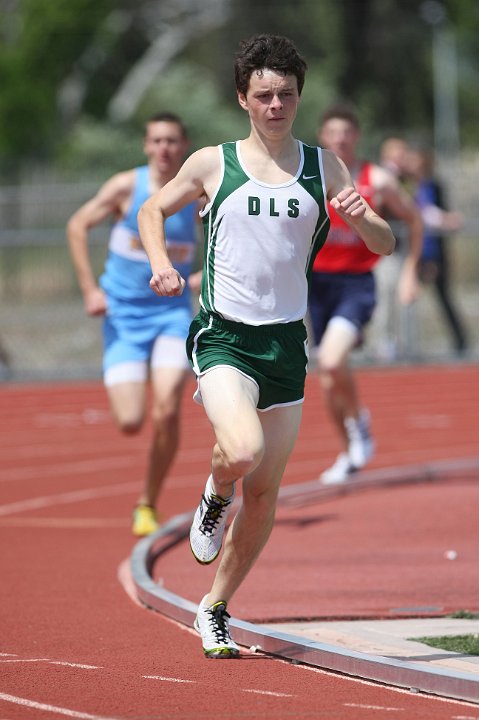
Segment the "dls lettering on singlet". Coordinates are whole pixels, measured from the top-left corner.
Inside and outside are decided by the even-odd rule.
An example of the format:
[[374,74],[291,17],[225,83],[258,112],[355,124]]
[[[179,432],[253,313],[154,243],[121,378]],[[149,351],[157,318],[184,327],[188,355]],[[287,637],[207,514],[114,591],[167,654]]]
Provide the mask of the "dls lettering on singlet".
[[[263,208],[262,207],[261,198],[254,196],[248,196],[248,215],[252,216],[256,216],[260,215],[262,211],[268,213],[270,217],[280,217],[280,212],[276,207],[276,198],[269,198],[269,204],[267,201],[263,201]],[[288,217],[295,218],[299,217],[299,200],[291,197],[287,202],[287,213]],[[267,209],[264,208],[264,205],[267,205]]]

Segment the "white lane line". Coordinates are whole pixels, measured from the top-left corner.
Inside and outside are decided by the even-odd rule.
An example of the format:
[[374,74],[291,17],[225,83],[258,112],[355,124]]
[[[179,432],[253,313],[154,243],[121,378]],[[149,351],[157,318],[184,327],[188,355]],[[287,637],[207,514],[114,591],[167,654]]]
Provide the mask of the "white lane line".
[[53,665],[57,665],[66,667],[70,667],[82,669],[103,669],[102,666],[97,666],[85,664],[75,663],[66,661],[62,661],[54,660],[47,658],[18,658],[14,659],[0,659],[0,663],[4,664],[23,663],[45,663]]
[[404,710],[401,708],[379,706],[363,704],[355,703],[344,703],[344,707],[351,707],[363,709],[376,710],[384,711],[389,712],[401,712]]
[[[459,705],[465,707],[476,707],[475,703],[465,700],[461,700],[448,697],[442,697],[438,695],[429,695],[425,694],[431,702],[439,702]],[[313,672],[330,676],[335,675],[334,671],[321,669],[316,667],[299,664],[293,664],[293,667],[297,668],[301,671]],[[371,680],[368,680],[354,676],[344,676],[344,680],[357,684],[367,685],[371,687],[378,687],[377,683]],[[388,692],[406,695],[410,695],[413,691],[409,688],[405,688],[388,685],[387,688]],[[479,716],[472,718],[467,718],[467,720],[479,720]],[[274,659],[280,661],[279,657]]]
[[76,503],[93,499],[128,493],[138,490],[138,482],[129,482],[120,484],[105,486],[101,488],[93,488],[47,496],[42,496],[12,503],[6,504],[0,506],[0,516],[3,516],[35,509],[50,507],[56,505]]
[[102,459],[98,458],[83,461],[58,463],[52,459],[51,463],[44,465],[40,465],[36,464],[23,467],[16,467],[3,470],[0,476],[0,482],[28,480],[47,476],[52,477],[67,475],[68,477],[92,473],[97,473],[101,471],[107,471],[129,467],[134,467],[138,465],[138,458],[130,454],[126,455]]
[[163,676],[149,675],[143,675],[142,677],[146,679],[151,679],[163,681],[167,682],[182,683],[192,684],[196,684],[196,681],[188,680],[184,679],[167,677]]
[[[468,700],[456,700],[456,698],[446,697],[441,697],[440,695],[428,696],[435,702],[453,703],[455,705],[461,705],[464,707],[471,707],[476,708],[477,704]],[[295,664],[292,666],[299,669],[297,670],[318,673],[321,675],[337,675],[333,670],[326,670],[308,665]],[[368,685],[371,687],[378,687],[377,683],[372,680],[368,680],[352,675],[345,675],[343,679],[356,684],[363,685]],[[409,688],[396,687],[393,685],[387,685],[388,692],[400,695],[411,695],[411,693],[418,695],[414,691]],[[467,720],[479,720],[479,717],[467,718]],[[290,662],[284,660],[280,662]],[[274,659],[278,662],[279,658]]]
[[3,693],[0,693],[0,701],[8,702],[33,709],[41,710],[46,712],[50,712],[82,720],[118,720],[118,718],[109,718],[105,716],[100,716],[73,710],[39,702]]
[[50,413],[41,413],[33,416],[33,423],[38,427],[44,427],[57,426],[59,427],[85,425],[104,424],[110,424],[111,420],[111,415],[109,411],[105,410],[100,410],[89,408],[80,412]]
[[117,518],[91,517],[87,518],[75,517],[24,517],[15,516],[0,518],[0,527],[33,528],[72,529],[95,529],[118,528],[129,527],[130,522],[128,518]]
[[[131,575],[130,562],[130,558],[128,557],[121,562],[118,568],[117,575],[120,584],[123,588],[127,595],[135,604],[145,610],[145,605],[140,601],[136,592],[136,588]],[[154,676],[147,676],[150,677]]]
[[294,695],[290,694],[282,693],[278,692],[268,691],[252,689],[243,689],[243,692],[246,692],[250,693],[263,695],[267,696],[282,697],[294,697]]
[[[0,471],[0,483],[7,482],[16,482],[34,480],[41,480],[45,478],[62,477],[66,475],[70,477],[88,475],[96,475],[100,472],[106,473],[119,469],[138,466],[138,458],[126,457],[119,462],[115,460],[93,460],[71,465],[66,463],[59,465],[53,462],[40,466],[36,465],[22,468],[12,468]],[[175,476],[173,489],[182,487],[200,487],[197,469],[195,468],[190,473]]]

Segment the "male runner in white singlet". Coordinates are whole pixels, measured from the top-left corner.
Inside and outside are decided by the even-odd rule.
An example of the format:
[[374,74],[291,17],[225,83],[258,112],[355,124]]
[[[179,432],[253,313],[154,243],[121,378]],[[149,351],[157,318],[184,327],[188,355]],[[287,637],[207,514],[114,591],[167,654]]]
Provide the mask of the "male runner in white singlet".
[[216,435],[210,474],[191,528],[190,545],[199,563],[208,564],[218,556],[237,480],[242,479],[243,502],[227,533],[224,550],[212,587],[199,606],[195,626],[201,636],[206,657],[234,658],[240,650],[229,634],[227,604],[252,567],[271,533],[280,482],[300,426],[307,358],[304,319],[307,308],[308,283],[315,254],[325,241],[329,225],[326,199],[355,227],[373,252],[392,253],[394,238],[387,223],[378,217],[356,191],[344,165],[330,152],[306,146],[293,137],[292,130],[304,81],[306,64],[288,38],[261,34],[241,44],[234,68],[239,105],[249,114],[251,132],[245,140],[199,150],[188,159],[176,177],[142,206],[139,215],[140,234],[154,273],[149,283],[158,295],[177,295],[183,291],[184,279],[171,265],[164,242],[163,220],[189,202],[200,199],[205,236],[205,256],[199,312],[191,326],[186,348],[198,381],[198,393]]
[[[155,296],[148,287],[151,270],[147,256],[140,242],[137,223],[137,212],[144,201],[176,175],[184,159],[188,146],[186,129],[179,117],[170,113],[160,113],[150,117],[145,126],[144,151],[148,160],[147,165],[116,174],[102,186],[96,196],[80,208],[68,222],[67,235],[87,314],[92,316],[103,315],[104,354],[103,359],[104,380],[115,422],[126,435],[140,431],[145,419],[147,398],[147,384],[151,381],[153,400],[152,406],[153,436],[144,484],[133,513],[132,531],[135,536],[149,535],[158,528],[156,503],[178,446],[180,402],[189,367],[184,345],[192,315],[189,291],[172,298]],[[197,238],[197,204],[192,202],[168,218],[165,229],[169,255],[172,262],[185,279],[190,275],[195,254]],[[110,216],[115,220],[110,234],[108,259],[98,286],[90,261],[88,249],[88,232]]]

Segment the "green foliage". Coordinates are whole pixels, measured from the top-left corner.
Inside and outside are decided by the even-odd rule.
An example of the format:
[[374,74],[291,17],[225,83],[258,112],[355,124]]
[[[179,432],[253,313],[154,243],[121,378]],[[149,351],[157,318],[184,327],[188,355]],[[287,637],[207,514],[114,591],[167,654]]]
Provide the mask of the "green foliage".
[[[227,99],[221,96],[212,71],[206,72],[197,65],[184,61],[179,61],[157,79],[137,111],[135,121],[127,126],[112,126],[88,116],[77,123],[65,142],[58,146],[57,161],[60,167],[71,175],[103,177],[144,161],[141,144],[144,119],[157,112],[169,110],[183,117],[189,131],[192,151],[204,145],[215,145],[222,142],[246,136],[249,130],[248,118],[237,102],[236,94],[232,85]],[[318,107],[334,100],[334,90],[323,76],[322,70],[311,63],[295,127],[295,134],[306,142],[315,143],[315,132],[318,116]]]
[[199,65],[185,60],[178,60],[164,73],[154,83],[137,112],[138,117],[145,118],[156,112],[166,110],[176,113],[184,118],[190,135],[192,148],[232,140],[247,134],[249,126],[246,115],[238,106],[233,86],[231,85],[229,96],[223,97],[215,80],[214,70],[206,70]]
[[[148,88],[130,123],[115,129],[108,117],[108,104],[131,68],[169,23],[180,28],[182,17],[160,17],[163,6],[148,0],[18,0],[0,5],[0,169],[7,170],[35,159],[85,168],[116,164],[114,142],[121,142],[121,148],[137,147],[144,117],[158,107],[168,107],[184,116],[191,130],[194,147],[246,134],[246,119],[237,106],[232,79],[233,54],[239,40],[259,32],[274,32],[292,37],[307,60],[309,68],[295,133],[307,141],[313,141],[317,118],[325,105],[341,97],[355,103],[371,145],[390,133],[430,133],[433,124],[432,25],[424,20],[423,0],[217,0],[230,10],[224,25],[200,32],[179,48],[166,69]],[[476,0],[442,0],[446,22],[454,31],[458,52],[461,141],[470,146],[479,144],[479,101],[475,91],[479,51],[479,5]],[[76,94],[74,102],[65,91],[65,86]],[[136,157],[136,151],[127,149],[126,158]],[[125,160],[123,150],[116,158]]]
[[110,0],[73,0],[53,2],[49,0],[24,0],[3,10],[4,30],[4,41],[0,46],[0,81],[2,88],[2,101],[0,111],[0,156],[5,164],[26,157],[48,156],[58,132],[57,95],[59,85],[73,66],[109,8]]
[[83,117],[74,127],[65,142],[57,147],[56,160],[59,168],[67,172],[69,177],[74,178],[86,177],[103,181],[111,174],[142,164],[145,160],[142,150],[142,128],[113,126],[90,117]]

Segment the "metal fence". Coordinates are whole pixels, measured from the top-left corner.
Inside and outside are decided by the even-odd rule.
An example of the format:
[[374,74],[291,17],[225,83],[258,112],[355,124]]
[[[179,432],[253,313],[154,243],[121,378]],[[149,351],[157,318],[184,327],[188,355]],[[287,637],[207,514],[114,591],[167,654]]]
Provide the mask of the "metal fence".
[[[98,183],[66,183],[58,182],[0,188],[0,380],[49,379],[101,377],[101,319],[86,318],[65,239],[65,224],[70,215],[98,189]],[[479,178],[479,164],[458,173],[461,182],[452,182],[455,207],[463,212],[467,220],[465,230],[453,240],[454,294],[468,327],[471,343],[469,357],[476,358],[479,345],[479,251],[476,238],[479,233],[475,193]],[[409,319],[410,344],[403,352],[402,361],[450,358],[451,344],[431,290],[426,288]],[[95,269],[100,274],[106,254],[108,228],[106,224],[95,229],[91,236],[91,251]],[[357,356],[358,362],[374,362],[374,325],[369,335],[371,340]]]
[[[65,237],[65,225],[70,215],[97,190],[98,184],[40,184],[0,188],[0,372],[3,379],[56,378],[99,376],[101,361],[100,321],[85,316]],[[99,275],[105,258],[108,228],[106,224],[95,229],[91,236],[92,261]]]

